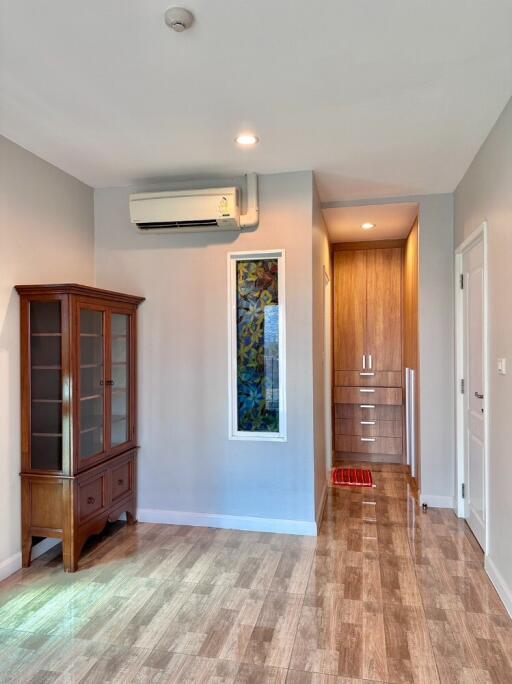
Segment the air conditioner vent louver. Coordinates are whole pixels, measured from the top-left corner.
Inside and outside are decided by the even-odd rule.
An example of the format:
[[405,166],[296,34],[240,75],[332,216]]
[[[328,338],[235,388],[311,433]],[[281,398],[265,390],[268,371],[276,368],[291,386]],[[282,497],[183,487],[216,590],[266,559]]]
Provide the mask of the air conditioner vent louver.
[[156,222],[146,223],[137,223],[138,228],[145,231],[168,229],[172,230],[173,229],[178,230],[186,228],[190,228],[213,227],[217,226],[217,221],[213,219],[206,219],[204,220],[195,220]]

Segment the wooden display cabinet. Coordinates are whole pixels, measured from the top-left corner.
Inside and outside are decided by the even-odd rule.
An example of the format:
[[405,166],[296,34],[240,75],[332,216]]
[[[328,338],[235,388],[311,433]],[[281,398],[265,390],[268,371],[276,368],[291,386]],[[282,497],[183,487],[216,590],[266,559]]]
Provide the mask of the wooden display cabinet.
[[76,570],[82,546],[90,535],[99,533],[107,523],[126,513],[129,525],[136,521],[136,464],[137,442],[136,415],[136,311],[143,298],[79,285],[16,286],[20,296],[21,316],[21,428],[22,530],[22,560],[24,568],[30,565],[33,537],[48,537],[62,539],[64,569],[72,573]]

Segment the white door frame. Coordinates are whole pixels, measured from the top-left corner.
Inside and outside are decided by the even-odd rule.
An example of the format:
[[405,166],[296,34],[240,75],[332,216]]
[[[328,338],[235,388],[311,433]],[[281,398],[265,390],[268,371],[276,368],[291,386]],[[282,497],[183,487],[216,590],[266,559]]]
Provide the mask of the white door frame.
[[465,481],[465,462],[464,397],[461,393],[460,388],[461,380],[464,376],[464,293],[460,286],[460,278],[463,272],[463,255],[479,241],[483,241],[483,264],[484,272],[483,295],[483,363],[484,385],[484,447],[485,537],[485,554],[489,546],[489,412],[490,408],[489,385],[489,355],[488,332],[488,226],[486,220],[455,250],[455,291],[456,337],[456,394],[455,398],[456,414],[456,490],[455,495],[457,516],[461,518],[465,518],[464,502],[462,495],[462,485]]

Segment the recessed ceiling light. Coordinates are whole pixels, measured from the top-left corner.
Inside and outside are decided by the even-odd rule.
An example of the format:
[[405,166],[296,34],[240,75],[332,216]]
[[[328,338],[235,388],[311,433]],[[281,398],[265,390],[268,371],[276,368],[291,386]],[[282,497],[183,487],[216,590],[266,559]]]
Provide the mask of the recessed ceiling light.
[[236,143],[243,146],[251,146],[257,144],[259,141],[258,137],[252,134],[239,134],[235,139]]
[[371,229],[375,227],[376,224],[370,223],[371,222],[366,222],[362,224],[361,223],[361,228],[365,230]]

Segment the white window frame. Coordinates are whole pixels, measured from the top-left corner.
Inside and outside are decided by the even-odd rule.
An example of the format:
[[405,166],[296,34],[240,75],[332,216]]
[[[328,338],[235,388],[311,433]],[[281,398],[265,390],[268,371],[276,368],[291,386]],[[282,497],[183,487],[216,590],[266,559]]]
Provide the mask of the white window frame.
[[[285,249],[276,250],[233,252],[227,254],[228,296],[228,342],[229,356],[228,361],[229,431],[228,435],[230,440],[258,441],[287,442],[286,378],[286,334],[285,279]],[[279,336],[279,432],[250,432],[238,430],[237,373],[237,279],[236,266],[238,261],[255,260],[258,259],[277,259],[278,265]]]

